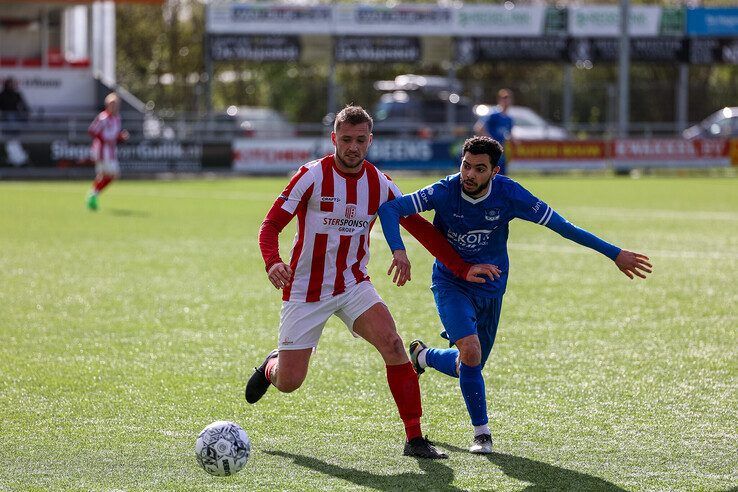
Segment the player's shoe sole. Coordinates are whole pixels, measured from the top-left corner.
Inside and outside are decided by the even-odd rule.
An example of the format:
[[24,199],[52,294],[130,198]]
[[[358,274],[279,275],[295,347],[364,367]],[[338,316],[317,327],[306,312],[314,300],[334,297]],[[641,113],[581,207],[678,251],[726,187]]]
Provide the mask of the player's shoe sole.
[[271,384],[267,379],[265,373],[265,369],[268,361],[278,356],[278,350],[275,349],[269,353],[261,365],[255,368],[254,372],[247,382],[245,389],[245,398],[248,403],[253,404],[259,401],[266,392]]
[[98,208],[98,203],[97,196],[93,194],[89,194],[86,200],[86,205],[88,209],[92,211],[96,211]]
[[469,449],[472,454],[489,454],[493,453],[493,445],[491,435],[487,434],[482,434],[475,437],[473,442]]
[[427,437],[418,437],[406,442],[403,454],[407,456],[426,459],[447,459],[448,455],[441,451],[439,451]]
[[410,342],[409,347],[410,358],[418,377],[425,372],[425,369],[421,367],[418,361],[418,357],[421,352],[428,348],[421,339],[416,339]]

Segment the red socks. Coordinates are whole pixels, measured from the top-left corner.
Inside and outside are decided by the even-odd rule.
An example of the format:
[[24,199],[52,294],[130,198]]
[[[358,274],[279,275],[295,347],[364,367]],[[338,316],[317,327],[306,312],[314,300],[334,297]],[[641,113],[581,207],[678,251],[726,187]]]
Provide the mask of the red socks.
[[98,179],[96,179],[93,183],[93,188],[96,193],[99,193],[114,179],[109,176],[103,176],[102,178]]
[[420,421],[422,414],[420,391],[417,375],[410,361],[405,364],[386,366],[387,378],[391,392],[398,408],[400,416],[404,424],[408,441],[416,437],[422,437]]
[[271,377],[272,369],[277,365],[278,359],[277,357],[270,359],[267,363],[265,367],[265,376],[267,380],[271,383]]

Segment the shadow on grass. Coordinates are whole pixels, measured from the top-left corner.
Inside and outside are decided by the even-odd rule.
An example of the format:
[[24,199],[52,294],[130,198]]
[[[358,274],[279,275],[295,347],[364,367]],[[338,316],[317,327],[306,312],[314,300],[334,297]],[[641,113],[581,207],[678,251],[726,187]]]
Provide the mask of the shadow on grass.
[[124,209],[108,209],[109,213],[112,215],[120,217],[148,217],[151,215],[149,212],[143,211]]
[[[522,457],[506,454],[494,453],[485,457],[488,461],[496,465],[504,473],[510,477],[530,484],[524,491],[573,490],[600,492],[625,492],[626,490],[603,479],[594,476]],[[441,442],[436,442],[438,446],[454,452],[468,453],[468,450]]]
[[291,459],[296,464],[352,483],[360,486],[378,490],[430,490],[448,492],[460,492],[464,490],[451,485],[454,479],[454,472],[450,467],[444,464],[442,460],[431,460],[417,459],[419,466],[425,473],[403,473],[392,475],[382,475],[334,465],[312,457],[278,451],[265,451],[266,454]]

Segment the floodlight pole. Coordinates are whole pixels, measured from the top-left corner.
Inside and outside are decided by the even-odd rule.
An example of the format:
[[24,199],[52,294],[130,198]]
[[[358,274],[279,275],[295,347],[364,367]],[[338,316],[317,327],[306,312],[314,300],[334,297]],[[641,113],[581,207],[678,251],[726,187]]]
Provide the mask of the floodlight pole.
[[210,115],[212,111],[212,90],[213,68],[213,63],[211,55],[210,43],[211,43],[209,31],[210,24],[209,15],[209,2],[204,2],[204,11],[205,27],[203,37],[204,71],[205,69],[204,91],[203,95],[206,113]]
[[629,124],[629,83],[630,61],[629,17],[630,11],[629,0],[620,0],[620,34],[618,85],[619,91],[618,132],[620,137],[627,137]]
[[572,123],[573,103],[573,80],[572,71],[573,71],[571,63],[564,64],[563,83],[563,116],[562,120],[565,128],[569,129]]
[[336,85],[337,87],[336,78],[336,70],[335,49],[331,56],[329,68],[327,90],[327,103],[326,114],[337,113],[337,108]]
[[687,127],[688,123],[689,82],[689,65],[686,63],[679,63],[679,73],[677,87],[676,121],[676,126],[675,130],[678,134]]

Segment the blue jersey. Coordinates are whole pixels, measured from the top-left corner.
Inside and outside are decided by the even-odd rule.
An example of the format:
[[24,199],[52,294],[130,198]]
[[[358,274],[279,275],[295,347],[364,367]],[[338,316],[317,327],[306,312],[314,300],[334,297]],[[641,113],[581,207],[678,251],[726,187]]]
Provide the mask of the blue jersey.
[[507,113],[496,110],[482,118],[482,122],[487,132],[493,139],[497,140],[500,144],[504,145],[505,141],[510,138],[513,125],[513,120]]
[[519,218],[545,226],[567,238],[596,250],[614,260],[620,249],[569,223],[544,202],[537,198],[515,181],[498,173],[489,184],[487,195],[474,199],[463,193],[459,174],[454,174],[411,194],[402,196],[387,202],[380,207],[379,214],[385,237],[392,251],[405,248],[399,230],[399,217],[435,209],[434,226],[439,229],[453,247],[466,262],[474,264],[483,263],[497,265],[501,272],[500,278],[483,284],[471,283],[458,278],[444,265],[437,260],[433,266],[432,286],[459,288],[472,294],[487,297],[501,297],[505,292],[509,269],[507,245],[510,221]]

